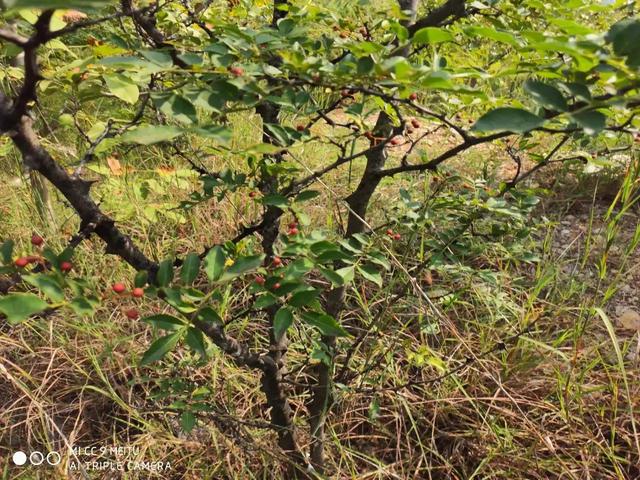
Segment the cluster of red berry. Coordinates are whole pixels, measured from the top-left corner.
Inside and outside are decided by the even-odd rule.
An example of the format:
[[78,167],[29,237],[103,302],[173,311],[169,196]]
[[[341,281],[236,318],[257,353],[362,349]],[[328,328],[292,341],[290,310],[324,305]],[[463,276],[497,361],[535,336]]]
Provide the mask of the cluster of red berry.
[[[125,284],[121,282],[117,282],[112,285],[112,291],[119,295],[123,295],[127,292],[127,288]],[[125,315],[130,319],[134,320],[138,319],[140,315],[138,309],[132,308],[125,311]],[[131,296],[135,298],[142,298],[145,293],[143,288],[137,287],[131,291]]]
[[[288,223],[288,229],[287,234],[290,236],[296,235],[299,233],[298,224],[295,220]],[[272,266],[276,268],[283,266],[283,260],[278,256],[274,256],[272,260]],[[264,276],[258,274],[254,278],[255,283],[262,286],[267,282]],[[277,281],[272,287],[273,291],[279,289],[282,285]],[[280,276],[281,278],[285,275],[281,274]]]
[[386,232],[387,235],[394,240],[398,241],[399,240],[401,239],[401,235],[400,233],[396,233],[391,229],[387,229]]
[[288,235],[292,236],[293,235],[297,235],[299,232],[298,225],[296,221],[293,221],[288,224]]
[[[38,255],[30,255],[17,258],[14,263],[18,268],[23,268],[32,263],[38,263],[42,261],[42,257]],[[119,295],[126,293],[127,289],[125,284],[121,282],[117,282],[112,285],[112,290]],[[34,234],[32,235],[31,242],[34,247],[42,247],[44,240],[41,236]],[[66,273],[73,269],[73,264],[68,261],[62,261],[59,266],[61,271]],[[126,316],[131,319],[136,319],[140,316],[137,309],[133,308],[124,312]],[[131,296],[135,298],[140,298],[144,296],[144,289],[140,288],[134,288],[131,292]]]
[[[43,258],[39,255],[27,255],[29,256],[18,257],[14,262],[16,267],[23,268],[30,264],[35,263],[41,263]],[[44,243],[44,239],[40,236],[36,234],[33,234],[31,240],[32,246],[40,248]],[[70,272],[73,268],[72,263],[67,261],[62,261],[59,266],[61,271],[66,272]]]

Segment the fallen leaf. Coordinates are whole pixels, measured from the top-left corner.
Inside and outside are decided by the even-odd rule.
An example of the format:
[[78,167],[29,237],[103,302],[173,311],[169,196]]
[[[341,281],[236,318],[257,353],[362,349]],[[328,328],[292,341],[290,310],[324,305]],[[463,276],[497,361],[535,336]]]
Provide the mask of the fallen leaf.
[[113,156],[109,156],[111,157],[107,157],[107,163],[112,173],[117,176],[121,175],[123,172],[122,166],[117,158]]
[[161,175],[167,176],[169,175],[173,175],[175,172],[175,168],[166,166],[159,166],[161,167],[157,167],[157,172]]
[[87,39],[87,44],[91,46],[98,46],[102,44],[103,42],[91,36],[90,35]]
[[84,13],[76,10],[68,10],[63,14],[62,18],[64,22],[69,23],[73,23],[87,18],[87,14]]

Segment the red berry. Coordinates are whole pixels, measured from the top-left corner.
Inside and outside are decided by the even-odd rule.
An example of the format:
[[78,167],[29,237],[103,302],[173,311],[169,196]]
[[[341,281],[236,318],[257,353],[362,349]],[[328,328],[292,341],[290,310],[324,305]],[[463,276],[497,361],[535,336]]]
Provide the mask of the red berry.
[[288,234],[291,235],[295,235],[299,233],[299,230],[297,228],[293,227],[294,228],[290,228]]
[[413,101],[417,100],[418,96],[417,93],[414,92],[410,94],[409,97],[410,100]]
[[32,245],[36,246],[40,246],[44,243],[44,239],[40,236],[36,234],[34,234],[31,239],[31,241]]
[[126,291],[126,285],[120,282],[117,282],[112,285],[112,289],[115,293],[120,294]]
[[137,287],[132,290],[132,296],[136,298],[140,298],[144,296],[144,289],[142,288]]
[[16,266],[22,268],[26,266],[29,262],[27,258],[25,257],[21,257],[17,259],[16,259],[14,263]]
[[420,128],[420,124],[416,119],[412,119],[411,123],[413,127],[417,129],[418,128]]
[[229,72],[235,76],[241,76],[244,74],[244,70],[240,67],[233,66],[235,67],[229,67]]
[[391,236],[392,235],[394,234],[393,230],[389,228],[389,229],[386,230],[386,234]]
[[264,285],[265,281],[264,277],[257,275],[255,278],[255,282],[260,285]]
[[126,311],[125,314],[129,319],[134,320],[138,319],[140,315],[138,310],[134,308],[133,308]]
[[278,266],[282,265],[282,261],[281,258],[276,256],[276,257],[273,258],[273,265]]
[[396,233],[393,237],[394,241],[395,239],[396,241],[401,239],[401,235],[398,233]]
[[396,146],[400,144],[400,139],[397,137],[395,137],[390,140],[390,144]]
[[276,290],[280,288],[281,286],[281,284],[280,283],[276,283],[273,285],[273,289]]
[[73,264],[67,261],[63,261],[60,265],[60,270],[64,272],[68,272],[72,270],[73,268]]
[[257,192],[253,191],[252,190],[249,194],[250,199],[251,198],[255,198],[257,196]]
[[289,223],[288,226],[291,230],[291,228],[296,228],[297,226],[297,222],[295,221],[293,221]]
[[296,130],[299,132],[303,132],[307,129],[306,128],[304,125],[300,124],[296,126]]

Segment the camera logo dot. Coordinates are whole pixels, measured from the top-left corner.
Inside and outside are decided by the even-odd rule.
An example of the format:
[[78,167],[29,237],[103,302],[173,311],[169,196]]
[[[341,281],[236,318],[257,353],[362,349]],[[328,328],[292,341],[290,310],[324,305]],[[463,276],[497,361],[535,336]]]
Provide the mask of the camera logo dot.
[[27,460],[27,456],[24,452],[20,451],[18,451],[13,454],[13,461],[15,465],[21,466],[25,464]]
[[37,466],[42,465],[46,459],[47,464],[54,466],[61,464],[61,455],[56,451],[48,452],[45,457],[45,454],[39,451],[35,451],[31,452],[28,458],[26,453],[22,451],[18,451],[13,454],[13,460],[14,464],[18,466],[22,466],[26,464],[28,459],[31,464]]

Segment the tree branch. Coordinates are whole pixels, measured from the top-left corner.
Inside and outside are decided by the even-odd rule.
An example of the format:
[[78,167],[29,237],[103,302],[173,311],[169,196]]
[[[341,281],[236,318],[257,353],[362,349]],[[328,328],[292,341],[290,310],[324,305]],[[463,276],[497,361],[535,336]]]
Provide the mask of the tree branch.
[[411,25],[408,28],[410,36],[412,36],[419,30],[426,27],[435,27],[439,26],[451,17],[461,18],[467,15],[464,0],[448,0],[442,5],[432,10],[425,16],[418,19]]

